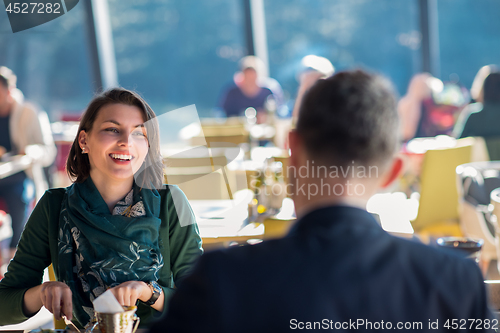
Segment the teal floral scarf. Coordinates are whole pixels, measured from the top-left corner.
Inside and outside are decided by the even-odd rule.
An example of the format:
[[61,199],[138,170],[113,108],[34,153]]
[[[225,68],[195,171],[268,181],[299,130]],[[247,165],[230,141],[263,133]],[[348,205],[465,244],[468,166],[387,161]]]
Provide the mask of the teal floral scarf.
[[112,214],[89,176],[85,182],[74,184],[68,188],[62,202],[59,225],[58,247],[59,251],[59,280],[70,286],[73,296],[73,306],[75,317],[82,325],[86,325],[91,319],[93,315],[92,301],[108,289],[130,280],[149,281],[158,280],[158,273],[163,264],[163,259],[159,249],[159,242],[158,238],[161,221],[159,217],[161,197],[157,191],[138,187],[135,183],[130,193],[115,206]]

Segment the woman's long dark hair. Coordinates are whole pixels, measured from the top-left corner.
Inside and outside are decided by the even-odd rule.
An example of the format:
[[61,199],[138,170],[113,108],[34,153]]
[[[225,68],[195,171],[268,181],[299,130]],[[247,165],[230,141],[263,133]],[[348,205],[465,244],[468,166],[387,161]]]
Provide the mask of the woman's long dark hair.
[[138,107],[141,111],[145,120],[149,150],[144,162],[141,167],[134,176],[136,182],[139,186],[149,188],[161,188],[163,181],[163,168],[160,150],[159,126],[154,112],[148,104],[135,92],[122,88],[113,88],[95,97],[90,103],[81,118],[77,135],[69,153],[66,165],[66,170],[69,177],[79,184],[84,181],[90,176],[90,163],[87,155],[82,153],[78,140],[79,134],[82,130],[88,133],[92,128],[99,111],[103,106],[114,104],[121,104]]

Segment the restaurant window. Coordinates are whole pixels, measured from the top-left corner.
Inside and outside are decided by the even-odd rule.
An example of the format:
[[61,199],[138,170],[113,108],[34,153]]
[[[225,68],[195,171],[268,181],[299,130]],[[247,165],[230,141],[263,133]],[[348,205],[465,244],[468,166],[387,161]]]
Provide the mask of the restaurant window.
[[480,67],[490,64],[500,64],[500,19],[500,2],[496,0],[483,0],[479,2],[466,0],[438,0],[439,36],[440,50],[441,77],[442,81],[458,80],[469,89],[476,74]]
[[26,99],[42,107],[48,114],[51,121],[60,120],[63,115],[80,113],[92,98],[93,92],[90,65],[88,58],[84,7],[79,3],[74,9],[58,18],[39,26],[16,33],[12,33],[6,11],[0,11],[0,66],[6,66],[12,69],[18,77],[18,87],[24,94]]
[[230,0],[190,1],[181,0],[171,1],[137,1],[109,0],[109,6],[119,82],[122,87],[136,90],[144,96],[155,112],[159,114],[195,103],[199,116],[211,116],[224,86],[230,82],[237,67],[238,60],[246,54],[244,35],[242,2]]
[[419,20],[418,5],[416,1],[370,0],[345,1],[341,0],[275,0],[264,2],[269,53],[270,74],[281,83],[285,91],[291,98],[295,98],[298,83],[296,77],[302,58],[310,53],[329,59],[337,71],[357,67],[364,67],[381,73],[392,79],[400,94],[404,94],[411,75],[421,68]]

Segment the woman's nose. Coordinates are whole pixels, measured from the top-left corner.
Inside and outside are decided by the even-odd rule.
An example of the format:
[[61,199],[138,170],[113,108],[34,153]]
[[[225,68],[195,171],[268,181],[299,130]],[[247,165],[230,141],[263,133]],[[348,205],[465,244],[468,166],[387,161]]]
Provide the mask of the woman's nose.
[[118,144],[121,145],[126,146],[130,146],[132,142],[132,140],[131,133],[125,132],[125,131],[121,133]]

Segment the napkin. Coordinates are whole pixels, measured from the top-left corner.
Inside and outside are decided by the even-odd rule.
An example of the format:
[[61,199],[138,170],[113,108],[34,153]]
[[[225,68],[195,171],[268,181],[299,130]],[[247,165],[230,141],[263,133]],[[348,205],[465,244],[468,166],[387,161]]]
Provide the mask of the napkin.
[[124,310],[110,290],[108,290],[102,294],[93,301],[94,309],[96,312],[101,313],[113,313],[124,312]]

